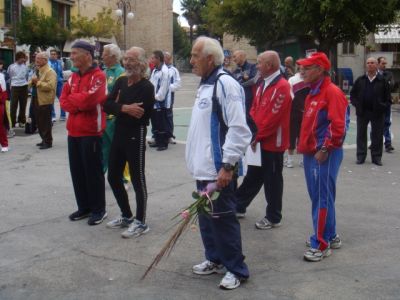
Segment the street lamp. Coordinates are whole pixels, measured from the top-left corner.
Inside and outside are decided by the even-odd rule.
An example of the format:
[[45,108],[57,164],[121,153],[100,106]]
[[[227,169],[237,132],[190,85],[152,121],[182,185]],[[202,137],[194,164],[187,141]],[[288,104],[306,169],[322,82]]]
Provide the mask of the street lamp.
[[118,0],[116,4],[117,5],[117,9],[115,11],[116,16],[122,19],[122,23],[124,27],[123,29],[124,31],[124,35],[123,48],[126,52],[127,45],[126,38],[126,29],[127,19],[131,21],[134,17],[134,13],[132,11],[132,7],[130,1],[131,0]]

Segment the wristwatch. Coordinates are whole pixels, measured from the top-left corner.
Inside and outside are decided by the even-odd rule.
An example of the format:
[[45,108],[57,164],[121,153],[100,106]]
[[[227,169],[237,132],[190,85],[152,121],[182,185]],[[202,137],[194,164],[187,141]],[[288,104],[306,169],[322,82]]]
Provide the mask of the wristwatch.
[[326,146],[322,146],[320,149],[321,152],[323,153],[327,153],[328,151],[327,147]]
[[234,170],[234,166],[232,164],[228,163],[223,163],[222,167],[223,167],[224,170],[229,172]]

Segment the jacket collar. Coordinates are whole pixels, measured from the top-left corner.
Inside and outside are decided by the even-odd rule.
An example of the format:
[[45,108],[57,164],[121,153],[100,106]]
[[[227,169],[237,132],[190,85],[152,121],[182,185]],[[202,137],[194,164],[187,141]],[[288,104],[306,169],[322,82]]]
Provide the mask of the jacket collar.
[[323,88],[331,83],[331,80],[329,76],[325,76],[324,78],[315,83],[310,85],[310,90],[309,94],[313,96],[319,94],[322,88]]
[[215,82],[217,78],[217,76],[220,70],[222,70],[222,66],[220,65],[216,67],[215,67],[208,77],[204,78],[201,79],[200,85],[209,84],[209,85],[213,85]]

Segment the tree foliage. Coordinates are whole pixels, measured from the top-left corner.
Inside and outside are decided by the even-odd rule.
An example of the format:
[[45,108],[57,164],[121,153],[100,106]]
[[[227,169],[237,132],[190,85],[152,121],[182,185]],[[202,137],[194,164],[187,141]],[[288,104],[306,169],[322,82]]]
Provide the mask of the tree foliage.
[[181,0],[181,6],[184,11],[183,15],[187,20],[189,25],[190,33],[190,43],[192,44],[194,37],[193,29],[195,25],[197,28],[197,32],[200,36],[201,34],[208,35],[208,31],[207,33],[205,23],[202,16],[202,10],[206,7],[207,0]]
[[400,8],[399,0],[282,0],[226,0],[222,1],[216,0],[207,0],[207,6],[203,15],[212,28],[217,28],[220,32],[229,33],[238,38],[245,37],[249,39],[253,45],[264,48],[276,41],[286,37],[294,36],[316,40],[319,45],[320,50],[327,52],[341,42],[350,41],[357,43],[363,43],[367,34],[376,31],[378,25],[392,23],[396,17],[396,9]]
[[34,5],[30,8],[24,8],[22,11],[21,19],[16,28],[17,39],[20,44],[26,44],[30,45],[33,52],[39,47],[44,49],[50,46],[57,46],[59,47],[65,42],[69,35],[69,31],[62,27],[55,18],[45,15],[43,9],[39,10],[37,6]]
[[173,43],[174,55],[178,57],[178,58],[182,58],[185,59],[189,57],[191,49],[191,46],[188,38],[185,31],[184,30],[178,23],[177,19],[173,17]]
[[72,36],[73,38],[94,37],[98,40],[100,38],[110,38],[113,36],[119,36],[121,29],[121,25],[116,22],[112,15],[112,9],[103,8],[101,12],[97,13],[96,17],[89,19],[88,17],[82,16],[72,17],[71,24]]

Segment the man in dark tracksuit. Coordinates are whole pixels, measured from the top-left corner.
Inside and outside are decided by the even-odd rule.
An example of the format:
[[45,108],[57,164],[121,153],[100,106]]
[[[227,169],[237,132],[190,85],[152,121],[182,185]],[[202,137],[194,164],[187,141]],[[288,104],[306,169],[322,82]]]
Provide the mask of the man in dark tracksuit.
[[[121,211],[122,215],[107,224],[108,228],[118,228],[129,227],[126,231],[122,232],[122,237],[126,238],[139,236],[149,231],[149,227],[145,224],[147,200],[147,192],[145,176],[145,144],[147,128],[154,104],[154,87],[148,80],[144,78],[147,64],[143,48],[133,47],[126,52],[123,60],[125,69],[126,76],[121,76],[116,82],[112,91],[108,97],[104,109],[108,114],[112,114],[116,116],[115,130],[110,152],[109,161],[108,180]],[[128,196],[123,184],[122,175],[126,162],[128,162],[132,183],[135,191],[137,208],[136,217],[134,218],[129,205]]]
[[350,94],[351,104],[356,107],[357,123],[357,164],[364,164],[367,153],[367,132],[368,124],[371,123],[371,155],[372,163],[381,166],[381,162],[383,146],[383,133],[385,112],[390,105],[391,101],[390,89],[389,84],[377,70],[377,60],[372,57],[367,59],[367,73],[359,77],[355,82]]

